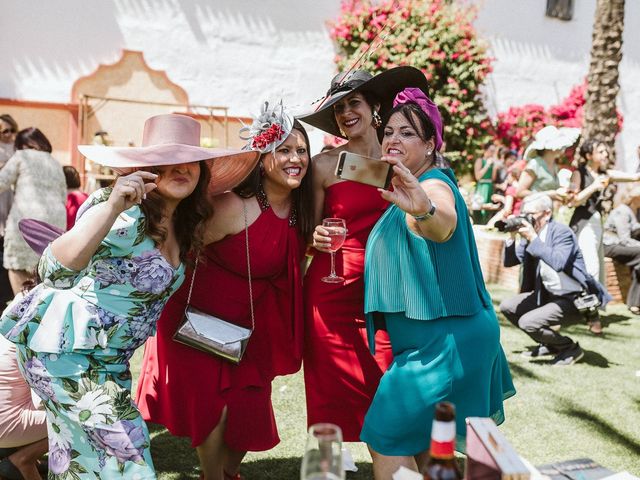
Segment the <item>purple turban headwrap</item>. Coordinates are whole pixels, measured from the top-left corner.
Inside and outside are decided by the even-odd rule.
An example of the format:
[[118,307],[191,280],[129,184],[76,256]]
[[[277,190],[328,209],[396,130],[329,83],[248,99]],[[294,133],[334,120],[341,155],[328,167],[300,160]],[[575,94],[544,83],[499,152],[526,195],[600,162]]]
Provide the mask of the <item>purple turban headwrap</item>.
[[393,108],[400,104],[411,103],[416,103],[426,115],[432,124],[435,131],[435,148],[439,151],[443,143],[442,136],[442,132],[443,128],[442,123],[442,119],[437,107],[433,101],[419,88],[406,88],[395,96],[393,103]]

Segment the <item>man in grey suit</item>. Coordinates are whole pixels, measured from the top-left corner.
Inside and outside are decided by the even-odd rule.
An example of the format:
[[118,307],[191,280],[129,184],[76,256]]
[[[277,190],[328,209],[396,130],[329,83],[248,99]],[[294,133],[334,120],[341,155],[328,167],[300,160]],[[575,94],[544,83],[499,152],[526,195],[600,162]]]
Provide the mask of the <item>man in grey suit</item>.
[[553,365],[571,365],[583,358],[584,353],[580,346],[570,338],[557,332],[557,327],[583,321],[583,317],[574,304],[574,300],[583,293],[596,294],[603,307],[611,298],[602,286],[588,273],[575,235],[568,226],[552,221],[552,200],[546,194],[533,194],[525,199],[520,212],[531,220],[525,221],[518,231],[521,240],[517,243],[513,237],[506,242],[504,260],[505,267],[523,264],[523,272],[520,294],[501,302],[500,309],[507,319],[537,342],[539,346],[524,354],[532,358],[553,356]]

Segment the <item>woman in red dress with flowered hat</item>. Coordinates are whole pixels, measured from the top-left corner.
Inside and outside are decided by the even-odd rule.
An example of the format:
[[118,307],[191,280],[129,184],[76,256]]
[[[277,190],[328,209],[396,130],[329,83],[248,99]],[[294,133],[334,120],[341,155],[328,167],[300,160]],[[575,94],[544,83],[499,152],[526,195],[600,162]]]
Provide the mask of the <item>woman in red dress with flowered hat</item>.
[[[249,147],[262,151],[258,166],[246,181],[233,191],[213,198],[214,216],[209,231],[213,242],[205,247],[194,272],[188,272],[183,286],[166,306],[158,323],[158,335],[147,342],[138,390],[138,403],[145,419],[166,426],[173,435],[190,437],[199,457],[204,480],[239,479],[238,469],[246,452],[268,450],[279,442],[271,401],[271,382],[275,376],[293,373],[300,369],[303,341],[301,262],[304,257],[305,241],[313,229],[312,218],[308,142],[306,131],[278,105],[271,109],[266,103],[262,113],[249,129]],[[248,265],[251,270],[251,288],[254,311],[254,328],[244,356],[238,365],[176,342],[172,338],[182,321],[192,277],[195,273],[190,305],[202,311],[246,327],[252,326]],[[248,228],[248,250],[245,235],[245,211]]]
[[[381,124],[381,115],[390,108],[394,93],[408,86],[426,86],[426,79],[420,71],[412,67],[399,67],[384,72],[374,77],[361,69],[339,74],[332,80],[329,92],[316,112],[298,118],[333,135],[348,139],[346,144],[315,156],[312,160],[316,227],[313,245],[317,251],[305,277],[305,340],[304,369],[308,424],[328,422],[341,426],[344,441],[359,441],[364,417],[374,396],[380,379],[393,359],[387,333],[379,331],[376,336],[375,356],[369,352],[364,318],[364,250],[370,231],[388,206],[375,187],[349,181],[340,181],[334,174],[340,152],[347,151],[374,158],[381,158],[378,128]],[[320,279],[329,273],[330,257],[325,246],[327,231],[320,224],[326,217],[337,217],[346,220],[347,235],[344,245],[336,254],[336,271],[345,281],[339,284],[324,283]]]

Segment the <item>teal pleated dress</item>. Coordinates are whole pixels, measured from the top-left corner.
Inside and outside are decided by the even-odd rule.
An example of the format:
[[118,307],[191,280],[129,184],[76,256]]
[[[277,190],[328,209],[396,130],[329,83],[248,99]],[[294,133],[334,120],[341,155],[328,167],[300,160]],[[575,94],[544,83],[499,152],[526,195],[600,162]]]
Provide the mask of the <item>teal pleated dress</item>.
[[499,327],[490,297],[484,285],[472,228],[466,206],[450,171],[432,169],[421,176],[419,180],[438,179],[449,185],[454,194],[458,225],[451,239],[442,243],[432,242],[417,235],[407,227],[405,213],[393,204],[385,213],[370,233],[365,256],[365,309],[370,345],[375,345],[371,340],[383,317],[390,337],[394,360],[382,378],[375,396],[365,418],[360,438],[379,453],[391,456],[414,455],[429,449],[435,403],[445,400],[456,404],[457,450],[465,452],[466,416],[492,417],[498,424],[504,421],[503,400],[515,394],[509,368],[499,340]]

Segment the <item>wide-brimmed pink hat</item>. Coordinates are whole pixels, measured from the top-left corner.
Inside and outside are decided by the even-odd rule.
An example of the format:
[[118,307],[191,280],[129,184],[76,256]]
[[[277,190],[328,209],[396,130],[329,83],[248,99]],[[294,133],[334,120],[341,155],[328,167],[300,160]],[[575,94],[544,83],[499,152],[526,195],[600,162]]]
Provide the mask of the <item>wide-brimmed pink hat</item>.
[[200,123],[186,115],[174,114],[164,114],[149,118],[145,122],[141,147],[110,147],[98,145],[79,145],[78,149],[84,156],[97,163],[121,172],[131,169],[205,161],[211,173],[209,192],[214,195],[230,190],[242,182],[257,164],[260,153],[252,150],[221,149],[200,147]]

